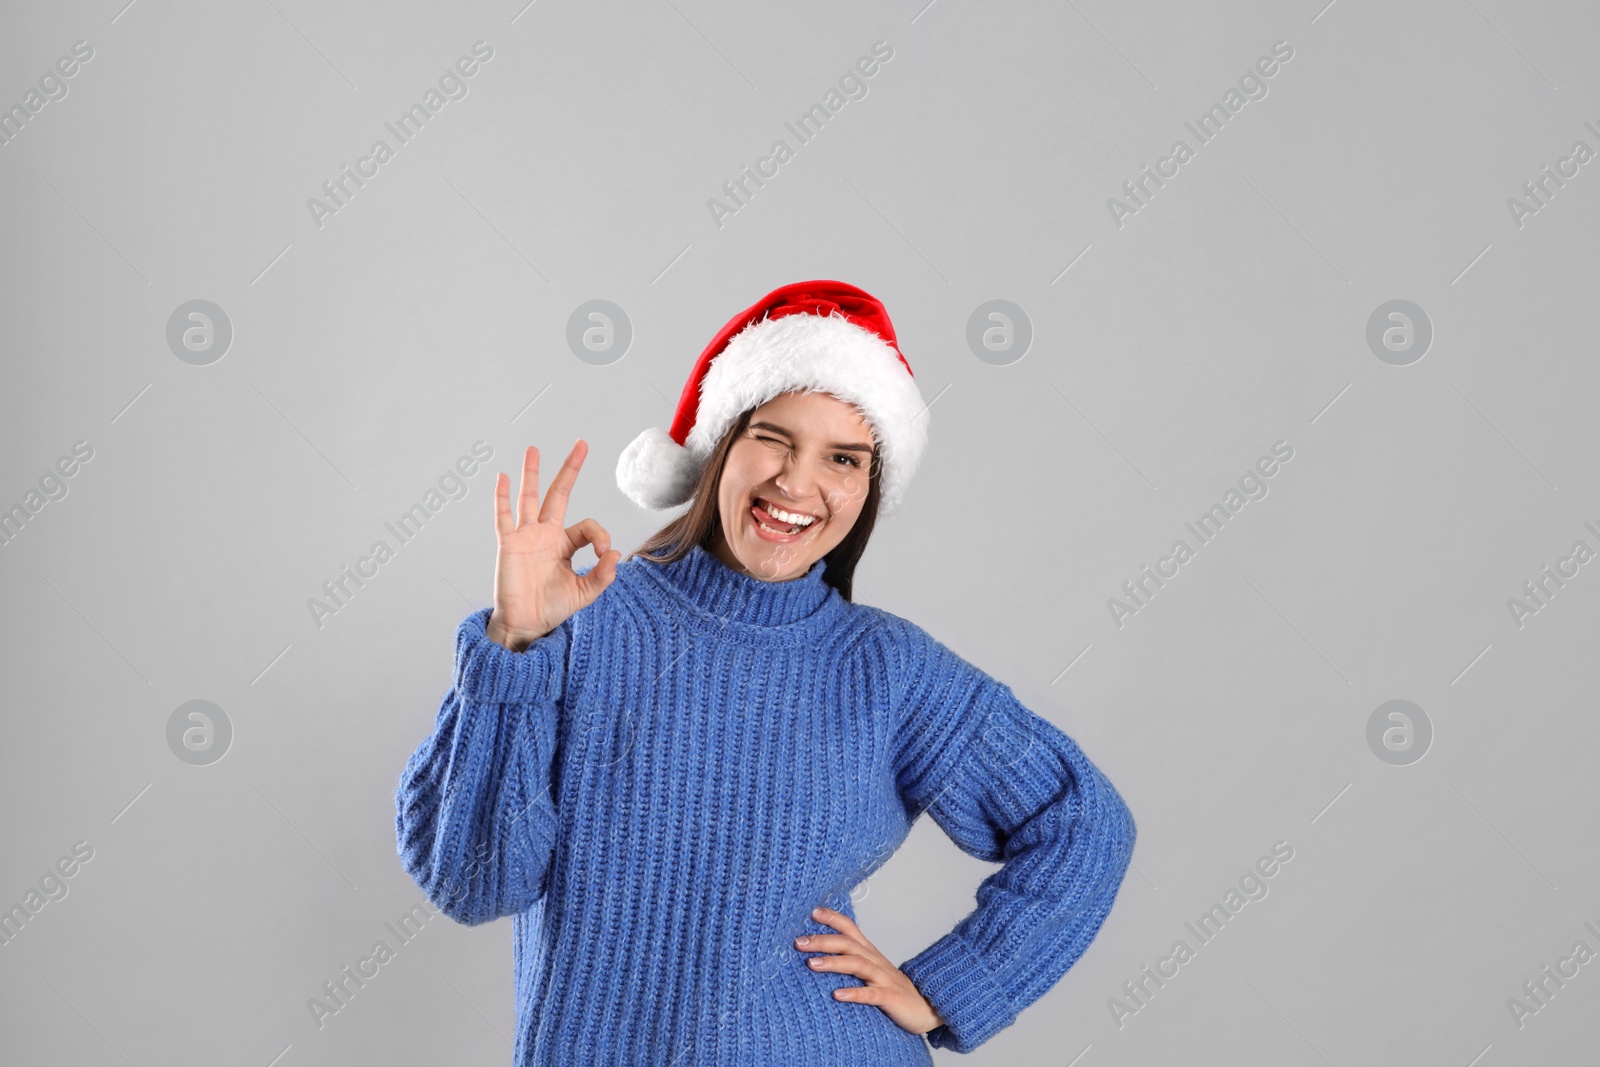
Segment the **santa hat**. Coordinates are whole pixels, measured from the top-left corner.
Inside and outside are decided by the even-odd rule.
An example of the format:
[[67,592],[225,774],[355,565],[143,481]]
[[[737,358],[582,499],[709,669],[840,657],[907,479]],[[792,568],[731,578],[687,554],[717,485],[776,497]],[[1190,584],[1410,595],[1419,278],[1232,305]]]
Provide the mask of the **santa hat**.
[[881,455],[879,514],[889,514],[900,501],[926,446],[928,413],[883,304],[859,288],[838,281],[818,280],[782,286],[728,322],[701,354],[682,393],[670,431],[646,429],[622,452],[617,467],[617,483],[626,496],[642,507],[658,511],[686,503],[712,449],[742,414],[788,391],[823,391],[855,405],[871,426]]

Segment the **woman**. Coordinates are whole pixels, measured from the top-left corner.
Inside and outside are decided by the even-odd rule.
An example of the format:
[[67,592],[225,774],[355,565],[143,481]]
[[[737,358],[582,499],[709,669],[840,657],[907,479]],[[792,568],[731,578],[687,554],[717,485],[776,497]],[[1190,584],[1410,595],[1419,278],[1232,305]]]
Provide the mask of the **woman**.
[[[1012,692],[908,621],[852,600],[853,573],[878,515],[898,504],[926,441],[927,415],[883,305],[854,286],[821,280],[780,288],[730,321],[705,350],[684,390],[671,431],[647,430],[623,452],[616,476],[625,493],[644,507],[690,506],[625,561],[593,518],[564,528],[566,504],[588,449],[579,440],[540,503],[538,450],[527,448],[515,521],[504,474],[497,477],[495,606],[472,613],[457,629],[454,680],[431,735],[409,760],[397,792],[399,853],[406,869],[442,912],[467,925],[513,915],[519,1065],[930,1065],[928,1046],[971,1052],[1054,985],[1083,952],[1110,910],[1131,856],[1136,825],[1117,791],[1066,734],[1022,706]],[[855,924],[850,892],[889,858],[925,810],[965,853],[1003,865],[978,887],[976,909],[930,947],[896,967]],[[598,563],[574,569],[572,556],[591,545]]]

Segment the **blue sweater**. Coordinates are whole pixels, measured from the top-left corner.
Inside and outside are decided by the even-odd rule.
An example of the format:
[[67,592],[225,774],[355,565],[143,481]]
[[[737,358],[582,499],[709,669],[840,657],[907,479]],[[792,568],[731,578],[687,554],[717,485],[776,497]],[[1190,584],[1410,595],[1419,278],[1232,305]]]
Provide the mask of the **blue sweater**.
[[[670,565],[630,557],[600,598],[519,654],[486,637],[489,608],[471,613],[457,629],[453,680],[431,733],[406,764],[397,791],[397,850],[404,866],[437,909],[468,926],[513,916],[518,1067],[613,1064],[639,1066],[931,1065],[928,1045],[968,1053],[1006,1026],[1057,982],[1085,950],[1109,912],[1131,857],[1136,825],[1118,792],[1068,735],[1021,705],[1010,690],[901,617],[844,599],[823,581],[823,561],[795,581],[771,583],[738,573],[701,547]],[[833,931],[809,915],[819,903],[855,918],[850,892],[893,854],[924,810],[963,852],[1000,865],[977,888],[975,910],[901,968],[947,1022],[921,1037],[904,1031],[876,1006],[834,1000],[832,989],[863,984],[852,975],[811,971],[794,937]]]

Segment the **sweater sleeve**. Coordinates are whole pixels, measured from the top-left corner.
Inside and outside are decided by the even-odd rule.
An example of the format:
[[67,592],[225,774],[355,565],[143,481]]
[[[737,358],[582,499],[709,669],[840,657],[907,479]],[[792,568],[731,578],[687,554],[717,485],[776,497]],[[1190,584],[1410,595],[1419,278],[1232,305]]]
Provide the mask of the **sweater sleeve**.
[[397,850],[405,868],[435,907],[457,922],[472,926],[529,909],[542,895],[554,848],[556,815],[550,792],[550,775],[556,739],[557,707],[563,696],[572,631],[570,618],[521,652],[513,652],[488,637],[485,627],[493,609],[480,609],[458,624],[452,687],[443,699],[432,734],[416,749],[403,770],[396,795]]
[[1016,1015],[1051,989],[1088,947],[1109,912],[1130,861],[1136,832],[1133,816],[1115,788],[1066,733],[1020,704],[1011,690],[908,623],[912,634],[902,642],[901,736],[897,745],[897,788],[914,815],[926,809],[959,849],[977,858],[1003,864],[976,888],[977,906],[948,933],[900,967],[946,1022],[926,1034],[931,1046],[967,1054],[1016,1020]]

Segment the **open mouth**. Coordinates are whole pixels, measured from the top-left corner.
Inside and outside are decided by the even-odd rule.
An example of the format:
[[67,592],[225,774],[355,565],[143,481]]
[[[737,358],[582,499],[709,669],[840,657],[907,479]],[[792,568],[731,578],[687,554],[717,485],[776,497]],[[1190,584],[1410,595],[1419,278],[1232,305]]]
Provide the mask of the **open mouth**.
[[760,534],[770,540],[793,541],[806,534],[822,522],[815,516],[783,509],[764,499],[756,497],[750,509],[750,519]]

